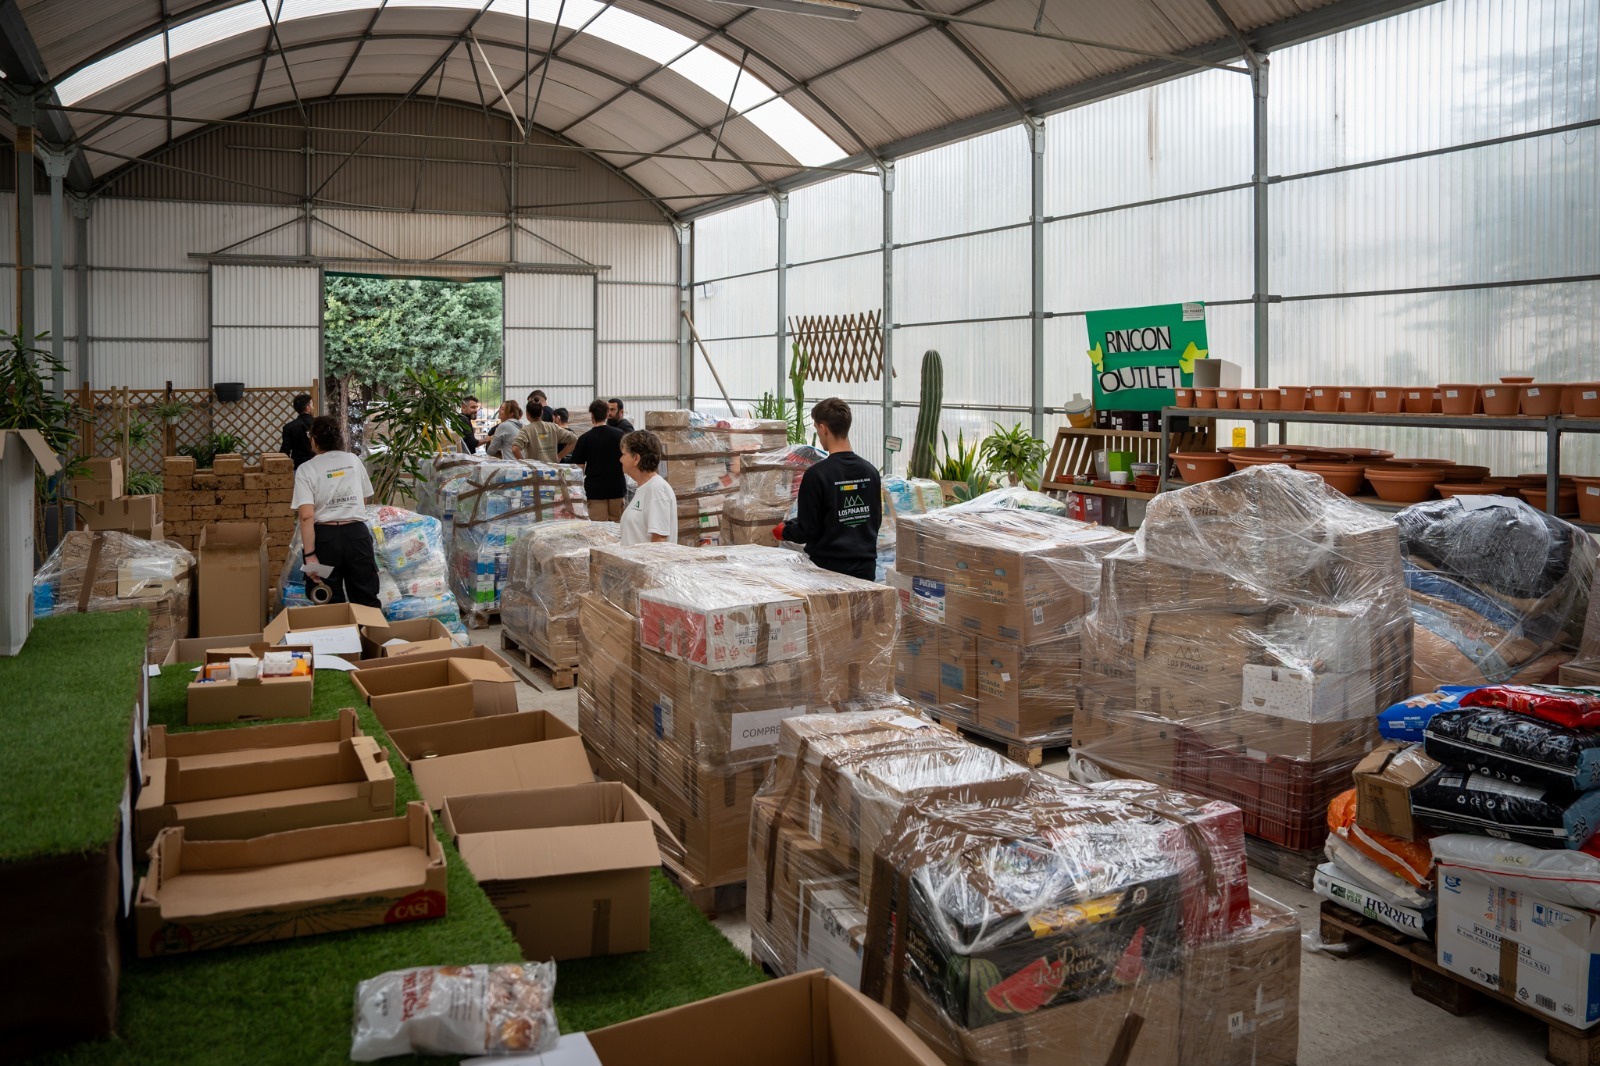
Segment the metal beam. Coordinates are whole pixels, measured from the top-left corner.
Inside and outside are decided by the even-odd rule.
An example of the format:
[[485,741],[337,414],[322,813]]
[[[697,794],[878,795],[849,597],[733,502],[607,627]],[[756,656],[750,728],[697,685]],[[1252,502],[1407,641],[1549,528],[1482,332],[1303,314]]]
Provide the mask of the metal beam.
[[72,199],[72,213],[75,221],[76,327],[76,374],[78,386],[82,386],[91,380],[89,323],[90,295],[88,228],[92,210],[92,199],[75,195]]
[[776,307],[776,324],[777,386],[775,394],[781,403],[786,394],[787,374],[787,324],[786,319],[787,297],[787,264],[789,201],[786,194],[780,194],[774,197],[777,220]]
[[1045,132],[1043,119],[1034,118],[1029,121],[1028,127],[1031,164],[1031,198],[1030,219],[1031,241],[1031,432],[1034,437],[1042,439],[1044,432],[1044,365],[1045,353],[1044,320],[1045,303],[1044,268],[1045,239],[1044,232]]
[[[40,103],[54,99],[53,87],[49,82],[49,72],[19,6],[18,0],[0,0],[0,65],[13,92],[25,86],[41,86],[36,100]],[[44,139],[56,144],[65,144],[73,139],[72,125],[64,116],[41,108],[36,116],[37,129]],[[72,164],[67,180],[69,186],[75,191],[87,191],[93,183],[94,177],[86,162],[78,156]]]
[[677,269],[679,314],[678,329],[677,403],[680,408],[692,407],[692,351],[687,323],[692,316],[692,286],[693,280],[692,241],[692,226],[675,222],[674,229],[678,244]]
[[[64,183],[75,151],[59,152],[38,144],[36,149],[50,182],[51,222],[50,290],[51,294],[51,350],[59,364],[65,362],[65,277],[64,272],[65,238]],[[66,387],[65,373],[63,369],[56,372],[54,384],[55,394],[59,397],[64,395]]]
[[31,98],[16,98],[12,103],[11,117],[15,127],[14,144],[16,227],[15,243],[16,285],[16,331],[23,344],[31,345],[36,335],[35,313],[34,182],[35,120]]
[[882,434],[881,449],[883,475],[888,476],[893,474],[894,453],[887,447],[889,437],[894,435],[894,348],[893,344],[894,284],[894,214],[895,164],[887,161],[881,171],[882,205],[882,221],[881,226],[883,355],[881,417]]
[[[1254,278],[1252,299],[1254,308],[1254,385],[1259,388],[1270,385],[1270,359],[1269,274],[1270,250],[1268,166],[1268,64],[1266,59],[1254,59],[1251,78],[1253,106],[1253,208]],[[1266,423],[1259,423],[1257,445],[1265,443]]]
[[371,40],[377,24],[387,7],[389,0],[379,0],[378,5],[362,36],[362,39],[357,42],[350,59],[332,88],[327,95],[331,97],[337,97],[340,90],[352,71],[366,43]]

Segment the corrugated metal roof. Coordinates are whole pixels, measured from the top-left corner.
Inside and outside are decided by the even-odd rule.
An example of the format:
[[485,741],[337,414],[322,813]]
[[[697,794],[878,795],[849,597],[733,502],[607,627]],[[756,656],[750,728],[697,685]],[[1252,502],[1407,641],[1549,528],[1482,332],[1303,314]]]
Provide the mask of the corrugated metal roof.
[[[1002,121],[1010,114],[1045,111],[1075,87],[1134,70],[1153,80],[1194,68],[1178,56],[1205,49],[1214,62],[1238,53],[1231,31],[1208,0],[1090,0],[1039,8],[1034,0],[932,0],[923,9],[867,10],[853,24],[691,0],[526,0],[532,21],[523,20],[524,0],[440,0],[384,4],[382,0],[281,0],[257,10],[254,0],[17,0],[24,26],[63,102],[102,108],[173,114],[196,123],[226,119],[286,102],[338,95],[408,93],[503,109],[502,89],[518,114],[539,93],[539,124],[596,149],[623,147],[688,156],[683,148],[715,136],[729,111],[728,90],[739,85],[720,149],[765,165],[752,169],[685,159],[659,159],[629,167],[632,178],[657,195],[718,197],[801,176],[831,156],[868,156]],[[1327,32],[1410,4],[1405,0],[1225,0],[1221,9],[1241,32],[1270,30],[1270,41],[1294,39],[1292,20],[1321,9],[1304,33]],[[127,166],[110,152],[141,156],[168,144],[167,121],[120,122],[68,112],[98,178]],[[554,62],[543,63],[559,11]],[[1041,35],[1029,31],[1042,9]]]

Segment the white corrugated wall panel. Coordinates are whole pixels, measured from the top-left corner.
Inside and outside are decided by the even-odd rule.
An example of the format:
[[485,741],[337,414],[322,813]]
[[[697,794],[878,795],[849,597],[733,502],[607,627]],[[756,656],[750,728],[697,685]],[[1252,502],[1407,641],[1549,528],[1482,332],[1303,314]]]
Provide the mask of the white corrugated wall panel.
[[609,267],[601,276],[609,281],[677,282],[677,236],[671,226],[630,223],[608,223],[565,220],[521,219],[522,230],[516,237],[517,260],[521,262],[566,262],[563,251],[595,265]]
[[[204,341],[207,336],[207,280],[206,275],[150,273],[119,271],[90,271],[90,337],[135,339],[170,338]],[[107,379],[106,384],[122,384]]]
[[882,309],[883,286],[882,256],[880,252],[790,268],[787,273],[787,314],[791,319],[806,316],[854,314]]
[[654,286],[609,284],[602,281],[598,284],[599,317],[597,323],[598,337],[602,341],[676,342],[678,314],[678,291],[674,288]]
[[523,272],[512,272],[505,275],[504,302],[505,325],[508,329],[533,327],[594,329],[595,278],[588,274],[562,274]]
[[582,409],[594,398],[596,346],[595,321],[595,278],[591,275],[514,272],[505,275],[504,310],[506,327],[504,365],[505,396],[522,397],[533,388],[545,389],[551,405]]
[[[41,286],[49,283],[42,278],[51,261],[51,211],[47,184],[41,182],[35,195],[35,233],[34,262],[41,275]],[[15,206],[13,193],[7,192],[7,210],[0,212],[0,263],[12,264],[16,254],[14,230]],[[70,201],[63,204],[64,222],[63,234],[64,242],[63,263],[68,266],[76,265],[75,226]]]
[[595,390],[596,395],[622,398],[636,425],[641,425],[635,413],[638,397],[669,397],[677,394],[677,368],[678,352],[675,344],[602,342],[599,347],[598,359],[599,375]]
[[699,335],[703,339],[739,337],[776,334],[777,296],[776,271],[696,284],[693,291],[693,315]]
[[213,326],[320,326],[322,319],[322,302],[319,271],[313,267],[235,266],[217,265],[213,275]]
[[158,201],[96,199],[89,222],[90,266],[160,269],[204,270],[204,263],[191,258],[189,253],[214,253],[242,241],[247,242],[230,250],[228,254],[300,254],[302,234],[298,225],[290,225],[254,240],[248,239],[300,216],[297,208],[256,205],[227,205]]
[[894,236],[897,242],[905,243],[1024,222],[1030,217],[1031,161],[1027,132],[1018,125],[902,159],[896,163]]
[[[776,343],[771,337],[754,339],[722,341],[708,340],[704,345],[727,392],[734,400],[752,403],[760,398],[764,392],[773,391],[779,378]],[[697,397],[720,397],[716,382],[698,346],[692,362],[694,391]]]
[[849,175],[797,190],[789,195],[788,254],[791,264],[865,251],[882,245],[882,184],[876,175]]
[[[313,247],[315,254],[381,259],[384,253],[396,258],[425,260],[434,258],[487,262],[504,262],[509,254],[505,219],[483,216],[330,209],[319,209],[315,216],[324,223],[313,224]],[[354,237],[380,249],[381,253],[350,238]],[[425,273],[426,267],[414,268]]]
[[1024,321],[961,323],[936,326],[897,328],[893,342],[899,371],[897,392],[903,399],[915,400],[919,390],[921,357],[928,348],[940,351],[944,370],[944,403],[952,404],[1028,405],[1031,401],[1031,323]]
[[693,276],[697,281],[776,268],[777,263],[777,222],[774,204],[769,200],[761,200],[696,220],[693,225]]
[[894,313],[896,323],[919,323],[1030,314],[1031,308],[1031,235],[1027,228],[950,239],[896,250]]
[[289,387],[308,384],[320,377],[320,329],[304,327],[244,326],[218,326],[213,329],[213,374],[216,381],[239,381],[250,387]]
[[87,378],[94,387],[163,388],[169,379],[177,388],[195,388],[208,386],[208,343],[201,341],[170,341],[124,342],[93,340]]

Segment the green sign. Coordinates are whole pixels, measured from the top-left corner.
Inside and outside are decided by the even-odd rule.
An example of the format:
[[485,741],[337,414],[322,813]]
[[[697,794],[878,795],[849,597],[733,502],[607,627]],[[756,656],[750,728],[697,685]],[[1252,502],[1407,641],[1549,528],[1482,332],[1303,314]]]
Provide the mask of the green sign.
[[1085,316],[1089,341],[1088,355],[1093,365],[1093,398],[1095,409],[1118,411],[1154,410],[1175,404],[1174,388],[1192,386],[1194,361],[1208,357],[1204,304],[1199,302],[1090,312]]

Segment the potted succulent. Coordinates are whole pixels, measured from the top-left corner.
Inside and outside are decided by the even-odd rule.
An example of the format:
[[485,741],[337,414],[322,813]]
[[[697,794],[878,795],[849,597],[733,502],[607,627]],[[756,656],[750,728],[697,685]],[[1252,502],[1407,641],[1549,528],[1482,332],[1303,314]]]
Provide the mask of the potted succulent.
[[989,490],[990,480],[979,465],[979,442],[975,441],[968,445],[964,439],[964,431],[958,431],[958,438],[953,450],[946,434],[941,433],[944,449],[944,456],[934,467],[934,476],[941,486],[947,503],[954,503]]

